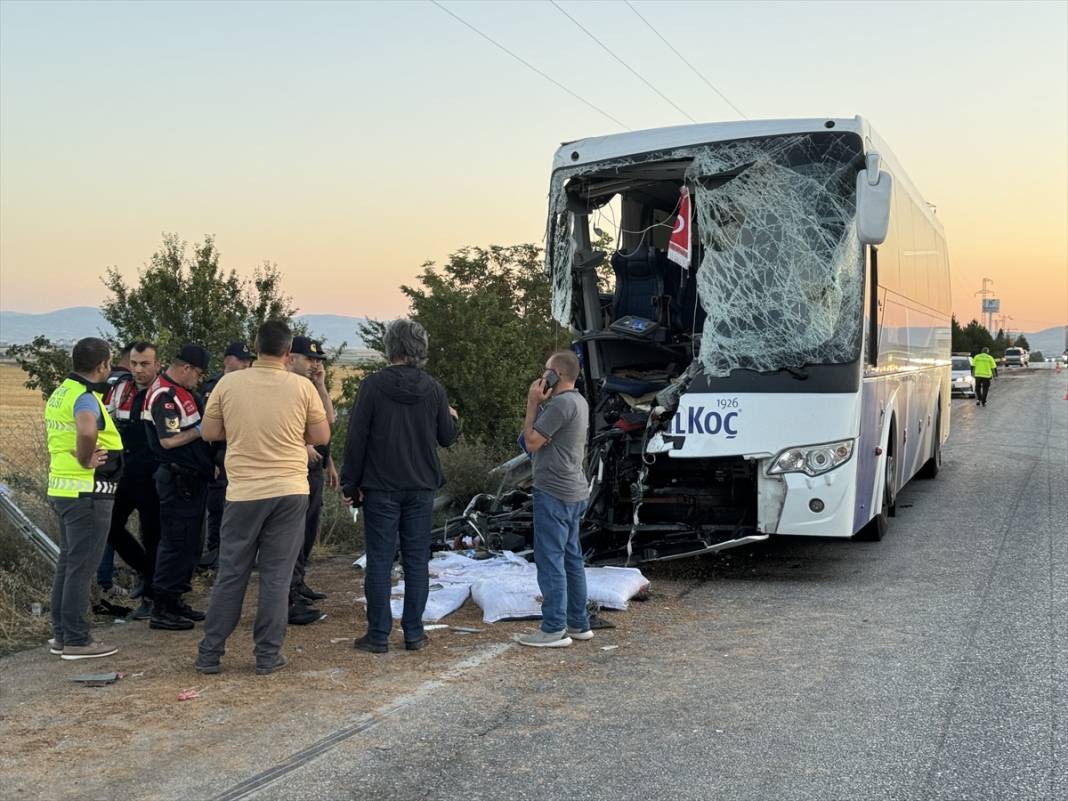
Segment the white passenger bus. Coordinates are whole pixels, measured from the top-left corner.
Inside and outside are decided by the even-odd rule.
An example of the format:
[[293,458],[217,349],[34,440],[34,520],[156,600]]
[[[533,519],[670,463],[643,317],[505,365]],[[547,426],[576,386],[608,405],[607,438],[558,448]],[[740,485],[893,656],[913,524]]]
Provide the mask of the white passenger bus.
[[947,250],[941,225],[887,147],[865,120],[860,117],[690,125],[566,142],[554,156],[545,261],[553,284],[553,316],[570,328],[584,371],[581,387],[591,407],[589,469],[591,496],[583,531],[583,545],[600,559],[645,561],[707,552],[783,534],[881,539],[901,488],[915,475],[935,476],[950,427],[950,292]]

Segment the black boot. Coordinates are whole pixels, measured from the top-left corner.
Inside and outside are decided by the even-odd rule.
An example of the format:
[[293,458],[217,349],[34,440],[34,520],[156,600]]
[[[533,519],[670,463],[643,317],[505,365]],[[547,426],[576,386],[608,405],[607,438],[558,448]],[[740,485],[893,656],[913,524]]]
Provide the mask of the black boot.
[[175,631],[192,629],[194,625],[193,621],[182,615],[177,607],[177,602],[175,598],[158,595],[154,602],[152,614],[149,624],[149,628]]
[[196,622],[202,622],[206,617],[206,612],[195,609],[188,605],[183,599],[179,598],[175,604],[175,611],[183,617]]

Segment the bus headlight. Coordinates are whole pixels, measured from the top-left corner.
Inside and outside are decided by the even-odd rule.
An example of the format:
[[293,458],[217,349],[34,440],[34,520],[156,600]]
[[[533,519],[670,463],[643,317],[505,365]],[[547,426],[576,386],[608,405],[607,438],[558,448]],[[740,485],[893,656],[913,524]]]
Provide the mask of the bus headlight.
[[798,472],[802,472],[810,476],[820,475],[841,465],[851,458],[854,442],[851,440],[792,448],[779,452],[766,472],[770,475]]

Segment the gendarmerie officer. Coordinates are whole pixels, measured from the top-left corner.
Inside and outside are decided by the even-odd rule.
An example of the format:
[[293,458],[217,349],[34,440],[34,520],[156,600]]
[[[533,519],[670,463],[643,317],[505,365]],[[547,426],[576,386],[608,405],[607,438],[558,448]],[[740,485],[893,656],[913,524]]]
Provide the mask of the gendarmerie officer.
[[[330,445],[307,446],[309,494],[303,543],[295,564],[291,584],[288,623],[298,625],[313,623],[325,617],[312,603],[326,598],[326,594],[314,590],[305,583],[306,567],[319,530],[322,507],[324,484],[337,489],[338,474],[330,453]],[[325,354],[320,342],[305,336],[295,336],[293,340],[287,369],[310,380],[323,403],[328,425],[332,425],[336,417],[325,381]]]
[[[127,563],[141,574],[140,592],[141,604],[132,617],[136,620],[145,620],[151,616],[153,593],[152,583],[160,540],[159,501],[154,477],[159,464],[142,421],[145,401],[149,390],[158,377],[160,368],[156,346],[151,342],[140,341],[131,343],[128,355],[128,373],[113,384],[104,397],[105,405],[123,439],[124,471],[116,492],[108,538],[113,547]],[[138,514],[141,543],[125,528],[134,510]]]
[[183,346],[168,368],[150,387],[145,401],[143,417],[149,442],[161,464],[154,477],[160,501],[161,538],[153,582],[155,596],[150,624],[151,629],[179,630],[192,628],[193,622],[203,620],[205,614],[188,606],[181,597],[191,589],[191,580],[199,557],[208,483],[215,476],[211,447],[200,438],[203,401],[194,390],[209,367],[209,354],[203,346],[188,344]]
[[[207,503],[207,531],[206,542],[198,566],[204,569],[213,569],[217,567],[222,516],[224,510],[227,481],[225,466],[226,442],[222,441],[213,445],[215,473],[208,486]],[[235,341],[229,344],[224,354],[222,372],[214,376],[204,384],[202,393],[205,406],[219,380],[226,374],[249,368],[255,359],[245,342]]]

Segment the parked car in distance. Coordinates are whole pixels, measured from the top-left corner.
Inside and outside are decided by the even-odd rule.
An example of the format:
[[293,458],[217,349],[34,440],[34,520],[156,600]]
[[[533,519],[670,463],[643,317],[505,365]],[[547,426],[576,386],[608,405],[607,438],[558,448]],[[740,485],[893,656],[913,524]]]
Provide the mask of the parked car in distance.
[[951,394],[974,398],[976,394],[974,378],[971,373],[972,365],[970,357],[955,355],[952,358],[951,383]]
[[1026,367],[1029,363],[1029,351],[1018,347],[1010,347],[1005,350],[1004,359],[1005,366],[1011,366]]

